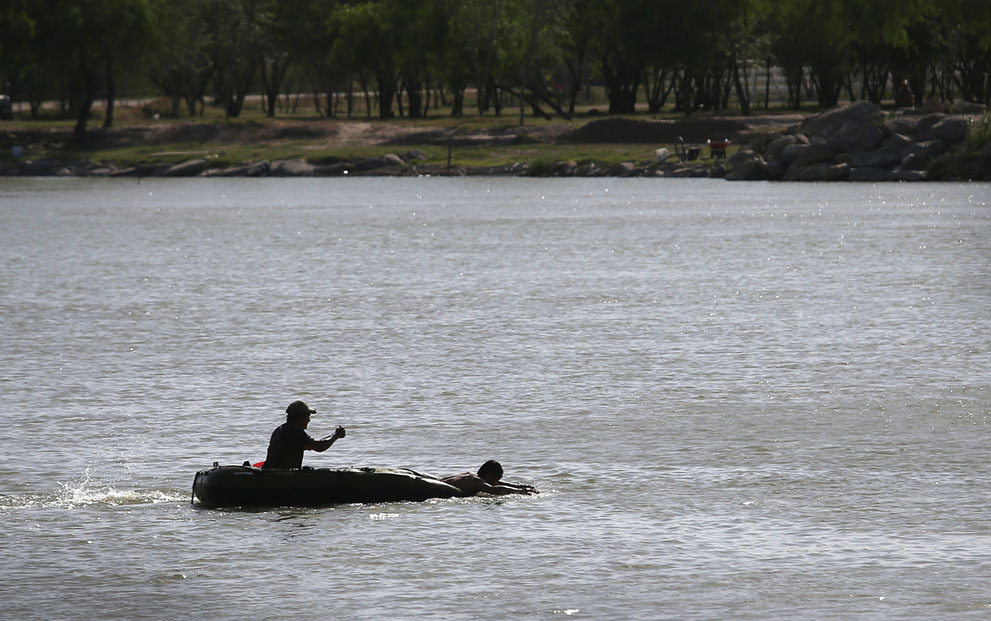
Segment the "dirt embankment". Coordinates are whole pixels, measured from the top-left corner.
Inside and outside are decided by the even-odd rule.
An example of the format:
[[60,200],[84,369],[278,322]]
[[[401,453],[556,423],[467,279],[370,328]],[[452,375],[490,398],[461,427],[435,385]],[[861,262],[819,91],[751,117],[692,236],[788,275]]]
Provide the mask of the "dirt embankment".
[[618,118],[595,119],[581,126],[566,123],[526,126],[502,122],[487,128],[465,129],[419,125],[414,122],[401,122],[312,120],[300,121],[288,120],[202,123],[196,122],[135,124],[105,129],[95,129],[82,141],[73,140],[71,128],[0,128],[0,147],[6,151],[14,144],[56,153],[64,149],[79,151],[131,147],[143,145],[208,144],[213,145],[232,144],[277,145],[289,142],[312,141],[315,146],[336,148],[351,145],[373,145],[462,144],[495,146],[521,142],[574,144],[591,143],[674,144],[682,139],[689,143],[704,143],[707,139],[718,140],[728,139],[738,144],[747,142],[754,132],[782,131],[802,120],[800,115],[787,116],[690,118],[675,120],[649,120]]

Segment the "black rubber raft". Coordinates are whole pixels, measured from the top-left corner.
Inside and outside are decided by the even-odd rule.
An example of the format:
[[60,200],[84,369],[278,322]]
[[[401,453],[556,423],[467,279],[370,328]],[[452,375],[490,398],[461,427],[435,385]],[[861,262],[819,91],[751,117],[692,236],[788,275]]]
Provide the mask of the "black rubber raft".
[[325,506],[338,504],[412,501],[416,502],[437,498],[451,498],[459,495],[458,489],[437,479],[406,469],[370,467],[333,469],[304,467],[300,469],[262,469],[249,466],[219,465],[215,462],[214,467],[196,472],[193,484],[193,502],[208,508],[230,507]]

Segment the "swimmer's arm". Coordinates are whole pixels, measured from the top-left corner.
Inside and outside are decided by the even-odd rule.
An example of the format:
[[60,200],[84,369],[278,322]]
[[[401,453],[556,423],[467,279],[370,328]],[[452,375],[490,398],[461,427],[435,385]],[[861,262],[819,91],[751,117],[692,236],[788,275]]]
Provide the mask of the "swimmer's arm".
[[511,483],[503,481],[500,481],[497,486],[501,486],[511,488],[519,491],[516,493],[533,494],[539,493],[537,489],[533,485]]
[[502,495],[517,494],[528,495],[532,493],[536,493],[536,489],[525,489],[529,486],[517,486],[510,484],[500,483],[495,486],[490,485],[480,480],[478,487],[478,491],[494,495]]

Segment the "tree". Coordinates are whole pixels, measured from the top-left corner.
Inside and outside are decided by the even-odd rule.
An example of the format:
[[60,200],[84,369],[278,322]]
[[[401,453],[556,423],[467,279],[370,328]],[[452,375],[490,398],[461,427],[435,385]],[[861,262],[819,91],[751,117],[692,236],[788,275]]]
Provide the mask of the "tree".
[[83,4],[69,0],[48,0],[34,5],[37,24],[36,39],[44,51],[40,56],[42,63],[35,68],[42,69],[59,62],[68,68],[69,108],[77,119],[73,134],[77,139],[85,136],[94,101],[102,88],[107,102],[104,127],[112,126],[118,76],[122,67],[134,66],[146,47],[146,40],[149,29],[149,8],[147,0],[101,0]]
[[29,10],[29,2],[25,0],[9,0],[0,6],[0,94],[13,95],[5,88],[9,85],[14,89],[19,90],[25,77],[30,74],[30,67],[32,63],[31,44],[35,29],[35,22]]
[[[515,71],[510,70],[509,75],[518,84],[520,100],[530,105],[535,114],[546,116],[540,105],[546,105],[565,118],[570,118],[570,113],[563,108],[563,90],[553,83],[554,70],[560,65],[564,47],[568,39],[565,28],[570,8],[565,0],[545,0],[544,2],[519,4],[516,13],[519,25],[516,29],[522,33],[517,52],[510,56],[510,69],[515,66]],[[521,125],[523,121],[523,108],[521,102]]]
[[441,18],[445,21],[444,36],[444,42],[439,52],[439,71],[452,97],[451,110],[451,115],[456,117],[464,115],[465,92],[471,82],[473,74],[473,64],[465,52],[469,47],[470,36],[466,31],[460,15],[463,4],[452,0],[445,0],[440,3]]
[[983,0],[947,0],[939,5],[943,30],[941,54],[944,60],[944,71],[951,79],[965,100],[980,103],[986,106],[991,104],[991,5]]
[[76,118],[74,137],[78,139],[85,137],[89,118],[101,76],[99,71],[101,44],[100,20],[92,19],[100,13],[84,11],[80,4],[69,0],[48,0],[35,4],[32,8],[37,26],[35,34],[35,50],[41,62],[33,68],[37,71],[44,71],[60,64],[65,67],[64,78],[68,94],[68,112]]
[[564,9],[563,22],[564,35],[560,44],[566,77],[564,88],[569,114],[574,115],[577,97],[585,83],[589,53],[598,30],[598,24],[586,20],[585,16],[590,14],[590,4],[597,0],[568,0]]
[[511,41],[513,34],[510,0],[462,0],[451,14],[449,25],[450,54],[458,58],[458,63],[470,68],[471,80],[477,88],[477,107],[479,114],[483,114],[493,107],[497,115],[501,113],[502,103],[498,96],[498,80],[506,73],[508,51],[515,45]]
[[155,52],[150,55],[149,76],[162,92],[172,99],[172,117],[178,117],[181,102],[185,101],[189,117],[194,117],[203,111],[205,93],[214,71],[208,53],[213,40],[208,28],[203,5],[199,0],[157,0],[152,8],[152,19],[155,26],[152,32],[152,44]]
[[598,35],[593,41],[593,55],[597,58],[600,72],[605,82],[609,104],[609,112],[615,114],[627,114],[635,111],[638,92],[642,82],[644,69],[647,64],[646,55],[654,36],[655,21],[645,17],[651,15],[653,0],[605,0],[585,5],[585,19],[600,26]]
[[240,114],[247,94],[252,85],[259,60],[258,53],[260,0],[204,0],[204,14],[211,37],[207,50],[211,65],[213,82],[227,118],[237,118]]
[[398,90],[397,41],[384,12],[377,2],[362,2],[355,4],[345,4],[335,9],[328,20],[328,31],[334,42],[330,52],[331,63],[348,68],[350,73],[362,73],[368,69],[376,78],[380,118],[393,118],[395,114],[391,104]]
[[775,0],[770,3],[773,17],[774,29],[772,48],[777,59],[784,69],[788,83],[790,103],[797,109],[800,104],[802,73],[807,65],[810,70],[810,79],[821,107],[831,107],[837,104],[840,92],[848,77],[851,63],[853,34],[849,27],[842,0]]
[[853,0],[845,0],[844,7],[847,22],[853,30],[852,45],[853,57],[861,75],[861,89],[859,97],[879,104],[884,99],[889,80],[900,58],[904,58],[909,44],[909,29],[922,18],[922,7],[927,0],[874,0],[870,2],[860,2]]
[[[328,20],[339,3],[335,0],[283,0],[276,2],[273,27],[277,43],[284,58],[299,67],[309,82],[319,114],[333,115],[335,96],[340,89],[350,93],[350,82],[345,78],[349,74],[347,69],[332,63],[329,53],[333,45],[334,40],[328,29]],[[285,62],[286,72],[290,62]],[[321,101],[326,98],[326,107]]]
[[104,84],[106,91],[106,106],[104,128],[113,126],[114,109],[119,75],[122,69],[129,69],[138,66],[147,48],[145,44],[150,32],[150,10],[147,0],[99,0],[101,1],[88,3],[86,14],[95,33],[102,34],[96,51],[102,64]]
[[400,85],[397,101],[402,115],[402,93],[405,92],[408,104],[408,117],[421,118],[427,116],[430,106],[430,85],[443,51],[447,35],[447,26],[444,8],[438,0],[426,0],[419,2],[409,2],[405,0],[387,0],[382,4],[387,16],[387,28],[393,35],[395,42]]
[[919,2],[917,15],[905,24],[906,45],[894,49],[891,60],[891,73],[893,84],[898,85],[907,80],[914,97],[914,105],[921,106],[925,100],[927,88],[936,89],[936,75],[939,62],[941,31],[940,20],[935,17],[935,9],[930,2]]
[[266,115],[270,118],[274,118],[282,83],[294,60],[289,39],[292,30],[287,31],[285,15],[287,5],[275,0],[262,0],[255,17],[258,39],[255,49],[258,57],[256,62],[261,76],[265,95],[265,105]]

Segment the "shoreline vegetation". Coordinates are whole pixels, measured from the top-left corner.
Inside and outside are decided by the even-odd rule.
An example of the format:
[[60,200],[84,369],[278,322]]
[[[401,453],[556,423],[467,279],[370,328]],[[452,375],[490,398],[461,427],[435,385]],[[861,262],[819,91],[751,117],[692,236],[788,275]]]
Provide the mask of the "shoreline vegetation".
[[89,2],[11,0],[0,8],[0,171],[7,175],[243,175],[444,174],[711,176],[730,179],[875,180],[987,179],[986,113],[991,106],[991,3],[966,0],[912,3],[799,0],[599,0],[508,1],[458,0],[97,0]]
[[568,121],[527,117],[522,125],[512,115],[383,120],[329,119],[306,117],[176,120],[146,119],[148,106],[137,108],[134,117],[76,139],[69,123],[10,121],[0,124],[0,176],[183,177],[454,176],[468,175],[523,176],[701,177],[734,180],[835,181],[914,181],[937,180],[991,181],[991,117],[984,106],[969,104],[951,107],[886,109],[862,100],[820,112],[785,111],[749,116],[699,114],[666,118],[655,115],[604,115],[591,110]]

